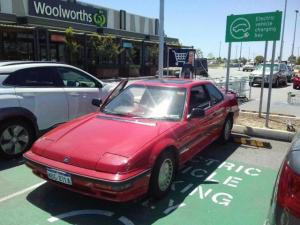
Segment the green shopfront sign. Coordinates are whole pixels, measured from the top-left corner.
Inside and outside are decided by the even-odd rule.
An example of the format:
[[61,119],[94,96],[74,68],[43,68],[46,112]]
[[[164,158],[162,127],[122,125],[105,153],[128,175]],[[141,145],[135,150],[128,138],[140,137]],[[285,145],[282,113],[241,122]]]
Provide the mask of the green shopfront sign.
[[277,12],[261,13],[253,14],[235,15],[227,16],[226,35],[226,42],[237,42],[260,41],[274,41],[280,39],[281,28],[282,12],[278,11]]
[[71,3],[59,0],[28,0],[28,12],[30,16],[48,18],[48,19],[57,20],[76,23],[89,25],[93,25],[99,27],[107,27],[107,9],[97,8],[89,5],[85,5],[78,3]]

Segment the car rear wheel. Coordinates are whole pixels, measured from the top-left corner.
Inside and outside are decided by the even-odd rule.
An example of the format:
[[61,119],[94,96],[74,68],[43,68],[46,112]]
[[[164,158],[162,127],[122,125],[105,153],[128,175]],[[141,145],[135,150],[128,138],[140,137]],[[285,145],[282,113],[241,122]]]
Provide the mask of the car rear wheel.
[[174,154],[170,151],[164,151],[158,158],[154,166],[151,177],[150,182],[150,187],[149,191],[151,196],[156,199],[159,199],[165,196],[169,191],[173,180],[175,175],[175,166],[176,168]]
[[5,122],[0,126],[0,155],[1,155],[6,158],[14,158],[20,156],[27,150],[30,148],[32,143],[34,139],[34,134],[33,130],[26,122],[19,120],[15,120],[11,121]]
[[219,138],[219,142],[221,143],[225,143],[229,141],[231,135],[231,131],[233,126],[233,120],[231,116],[228,116],[225,121],[223,127],[222,132]]

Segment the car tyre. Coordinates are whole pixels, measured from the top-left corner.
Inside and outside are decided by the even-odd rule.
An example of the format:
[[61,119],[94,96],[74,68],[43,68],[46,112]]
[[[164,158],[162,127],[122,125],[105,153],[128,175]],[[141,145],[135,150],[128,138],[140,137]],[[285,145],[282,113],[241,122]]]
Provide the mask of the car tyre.
[[174,154],[170,151],[164,151],[158,158],[154,166],[150,180],[150,184],[149,191],[151,196],[155,199],[160,199],[164,197],[169,191],[174,178],[176,169],[174,168],[176,167],[175,158]]
[[253,82],[249,82],[249,86],[252,87],[254,86]]
[[231,116],[228,116],[225,121],[222,129],[222,132],[219,138],[219,143],[227,143],[229,140],[231,135],[231,131],[233,126],[233,120]]
[[9,159],[14,158],[21,156],[24,152],[30,148],[35,138],[34,131],[31,126],[27,123],[21,120],[9,120],[11,121],[3,122],[0,126],[0,155],[5,158]]

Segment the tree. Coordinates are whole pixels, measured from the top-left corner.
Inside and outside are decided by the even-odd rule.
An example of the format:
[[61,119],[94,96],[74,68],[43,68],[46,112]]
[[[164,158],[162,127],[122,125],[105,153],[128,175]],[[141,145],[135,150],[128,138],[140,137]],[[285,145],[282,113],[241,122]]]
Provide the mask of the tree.
[[255,57],[255,62],[256,64],[260,64],[264,62],[264,57],[260,55],[259,55]]
[[243,57],[242,57],[240,61],[241,61],[241,63],[245,65],[247,63],[247,59]]
[[90,43],[89,43],[91,47],[94,51],[99,59],[99,63],[101,61],[100,58],[105,61],[111,61],[115,62],[118,55],[120,55],[124,50],[116,40],[113,36],[110,35],[106,36],[102,36],[96,33],[95,33],[91,36],[90,41]]
[[288,61],[293,64],[297,63],[296,62],[296,56],[292,55],[288,58]]
[[65,31],[65,41],[68,51],[69,51],[70,63],[73,64],[74,55],[78,52],[81,46],[79,42],[77,41],[72,27],[68,27]]
[[148,63],[151,65],[158,65],[159,49],[158,45],[152,45],[147,47],[148,57]]
[[214,57],[213,53],[209,53],[207,56],[208,59],[214,59]]
[[298,65],[300,65],[300,57],[298,57],[295,64]]
[[203,51],[199,48],[196,49],[196,54],[197,58],[203,58]]

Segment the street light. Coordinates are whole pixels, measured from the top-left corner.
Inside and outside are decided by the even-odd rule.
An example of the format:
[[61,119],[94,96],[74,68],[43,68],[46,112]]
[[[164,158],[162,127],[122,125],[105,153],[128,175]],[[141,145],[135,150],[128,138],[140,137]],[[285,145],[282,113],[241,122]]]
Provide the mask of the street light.
[[295,10],[296,16],[295,17],[295,21],[294,34],[292,48],[291,56],[294,56],[294,51],[295,39],[296,33],[297,19],[297,14],[300,12],[297,10]]
[[163,71],[164,53],[164,0],[160,0],[160,9],[159,26],[159,78],[163,78]]
[[284,36],[285,26],[286,14],[287,4],[287,0],[285,0],[285,7],[284,12],[283,25],[282,32],[281,43],[280,50],[279,61],[282,61],[282,56],[284,41]]

